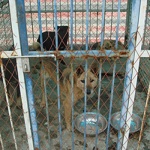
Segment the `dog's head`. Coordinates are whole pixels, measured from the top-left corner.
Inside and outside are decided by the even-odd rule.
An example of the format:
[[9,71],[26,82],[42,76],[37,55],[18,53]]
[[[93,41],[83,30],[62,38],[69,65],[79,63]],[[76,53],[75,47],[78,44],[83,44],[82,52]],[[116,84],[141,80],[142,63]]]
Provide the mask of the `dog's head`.
[[86,93],[89,97],[90,96],[94,93],[94,90],[97,86],[98,78],[98,69],[97,65],[93,64],[94,65],[91,65],[89,69],[87,71],[87,77],[85,80],[86,73],[83,67],[84,66],[80,66],[76,68],[76,86],[83,91],[84,94],[85,92],[85,81],[86,83]]

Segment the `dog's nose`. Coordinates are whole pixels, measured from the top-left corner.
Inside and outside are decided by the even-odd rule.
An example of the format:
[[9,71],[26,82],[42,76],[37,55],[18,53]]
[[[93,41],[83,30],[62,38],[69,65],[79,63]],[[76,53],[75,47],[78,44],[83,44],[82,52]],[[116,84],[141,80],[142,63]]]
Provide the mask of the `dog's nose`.
[[90,95],[91,94],[91,90],[89,89],[87,89],[87,94]]

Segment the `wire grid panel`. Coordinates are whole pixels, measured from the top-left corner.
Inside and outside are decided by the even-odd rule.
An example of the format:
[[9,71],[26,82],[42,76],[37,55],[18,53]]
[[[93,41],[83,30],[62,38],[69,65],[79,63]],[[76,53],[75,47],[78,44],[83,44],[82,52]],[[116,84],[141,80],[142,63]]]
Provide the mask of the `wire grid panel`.
[[[89,10],[90,8],[88,24],[89,22],[89,43],[93,43],[100,42],[100,36],[101,31],[105,29],[105,35],[107,39],[115,39],[116,30],[117,16],[118,15],[117,10],[118,5],[117,2],[108,1],[106,4],[105,22],[105,26],[102,30],[101,22],[102,22],[102,9],[103,1],[92,1],[90,0],[89,3]],[[40,4],[39,8],[36,1],[27,1],[25,4],[26,11],[27,27],[28,39],[30,44],[38,38],[39,33],[38,12],[38,7],[40,10],[41,14],[41,20],[42,30],[43,32],[49,30],[49,31],[53,31],[55,18],[54,17],[54,1],[49,2],[47,1],[41,2],[41,6]],[[73,31],[73,43],[84,45],[85,41],[86,31],[86,2],[84,1],[74,1],[73,4],[74,9],[73,14],[73,21],[74,27],[72,33]],[[58,2],[57,3],[57,19],[58,25],[63,25],[63,26],[71,24],[70,23],[70,5],[71,5],[70,1],[60,1]],[[121,19],[119,29],[119,37],[120,41],[124,42],[125,33],[126,19],[127,1],[123,1],[121,4],[121,11],[120,15]],[[82,47],[77,48],[80,50]]]
[[[150,75],[149,77],[150,74],[149,69],[150,59],[149,61],[150,53],[147,51],[148,58],[142,58],[141,60],[139,73],[139,77],[141,81],[141,82],[144,86],[146,91],[147,91],[149,84]],[[150,25],[150,19],[149,15],[150,17],[149,8],[150,2],[148,1],[146,16],[145,25],[144,36],[143,45],[142,49],[146,51],[146,50],[150,49],[149,46],[150,40],[148,34],[149,36],[149,29],[148,29]]]
[[[116,149],[118,143],[117,139],[118,133],[110,124],[109,120],[111,115],[116,112],[120,112],[123,104],[122,102],[125,74],[128,75],[128,72],[125,72],[127,59],[127,56],[118,58],[109,58],[111,53],[106,53],[102,58],[96,57],[101,54],[92,52],[94,57],[91,58],[81,57],[80,50],[94,50],[96,49],[103,53],[103,49],[108,49],[116,50],[115,39],[119,40],[118,45],[119,50],[125,50],[128,46],[125,42],[125,36],[127,12],[127,1],[122,1],[121,5],[120,22],[121,22],[118,31],[116,25],[119,18],[117,13],[118,1],[113,2],[109,0],[104,6],[104,1],[89,1],[89,16],[86,17],[87,1],[77,1],[73,3],[75,11],[73,13],[73,26],[72,30],[68,29],[65,35],[73,35],[73,39],[69,39],[67,46],[65,43],[65,52],[59,52],[65,56],[63,57],[58,57],[57,60],[49,57],[49,50],[46,54],[47,58],[30,58],[30,64],[31,72],[28,74],[33,83],[33,91],[35,102],[33,106],[36,110],[36,118],[38,125],[38,133],[40,137],[40,148],[43,149],[100,149]],[[58,26],[70,26],[70,7],[71,3],[67,1],[63,1],[57,2],[57,21],[56,19],[53,6],[54,6],[55,1],[40,1],[40,14],[39,11],[37,1],[31,0],[25,1],[25,3],[29,48],[33,41],[37,41],[41,28],[43,32],[47,30],[52,32],[56,32],[56,21]],[[106,129],[101,134],[96,134],[96,130],[94,136],[88,136],[84,133],[81,133],[74,128],[75,118],[80,114],[87,112],[97,112],[97,111],[103,115],[109,123]],[[138,81],[135,98],[134,107],[133,111],[142,117],[144,110],[146,95],[140,82]],[[128,149],[136,149],[140,132],[130,134],[128,141]],[[149,123],[147,120],[146,130],[144,130],[144,135],[139,149],[144,149],[149,148],[149,145],[147,133],[149,132]],[[85,95],[81,96],[79,101],[74,104],[70,103],[75,100],[79,93],[73,92],[73,87],[76,88],[81,87]],[[70,121],[72,132],[67,130],[67,119],[65,119],[65,111],[70,114],[70,108],[72,113]],[[67,100],[66,94],[70,92],[69,99],[70,107],[66,107],[64,100],[64,96]],[[50,79],[41,67],[42,63],[46,72],[53,69]],[[26,140],[25,136],[18,135],[17,144],[20,143],[19,140]],[[3,131],[1,145],[5,146],[5,137]],[[97,84],[93,86],[88,83],[94,80],[97,80]],[[101,35],[105,34],[105,40],[102,47],[99,43],[104,40]],[[39,53],[31,51],[29,58],[33,54],[39,55]],[[104,12],[102,9],[105,6],[105,20],[102,16]],[[69,49],[78,50],[76,53],[71,53]],[[88,35],[87,32],[87,18],[89,18],[88,29]],[[22,128],[23,124],[19,124],[17,128]],[[94,92],[91,96],[87,96],[90,92]],[[55,45],[55,41],[52,39],[52,45]],[[7,133],[11,133],[11,129],[8,129]],[[58,33],[58,42],[61,36]],[[101,22],[105,22],[105,26],[102,25]],[[57,43],[61,45],[63,40]],[[41,16],[41,22],[40,21],[39,13]],[[78,87],[76,81],[78,81],[79,86]],[[44,40],[42,44],[44,48]],[[82,77],[82,72],[85,75]],[[84,121],[82,126],[85,126]],[[44,96],[44,103],[42,100]],[[92,87],[92,90],[87,90],[91,88]],[[74,58],[78,56],[80,58]],[[83,86],[84,84],[89,86]],[[40,23],[42,23],[40,28]]]
[[[18,87],[23,87],[22,83],[20,82],[19,81],[18,76],[17,61],[14,57],[10,58],[9,59],[10,55],[12,56],[16,55],[15,49],[16,45],[14,47],[13,40],[13,35],[17,37],[16,32],[12,33],[11,19],[10,6],[9,2],[4,0],[0,2],[0,11],[1,11],[0,15],[1,15],[0,20],[1,30],[0,35],[1,33],[0,50],[1,56],[0,63],[1,67],[0,72],[0,80],[1,84],[0,86],[1,92],[1,96],[0,109],[2,113],[0,118],[1,122],[0,127],[0,149],[27,149],[29,148],[28,143],[28,139],[29,139],[33,138],[27,134],[25,126],[26,126],[24,120],[24,115],[28,114],[24,108],[22,104],[20,93],[20,88]],[[28,118],[28,123],[30,122]]]
[[[22,145],[26,150],[28,148],[27,139],[25,128],[25,125],[23,117],[23,111],[21,105],[20,93],[19,88],[19,82],[17,72],[16,59],[13,59],[5,58],[0,60],[1,67],[0,72],[0,89],[1,93],[0,100],[0,109],[1,113],[0,118],[0,139],[1,143],[0,145],[1,149],[17,149],[17,148],[21,149]],[[10,11],[9,5],[8,1],[1,1],[0,4],[0,53],[5,53],[7,57],[7,53],[4,52],[6,51],[12,51],[14,50],[13,43],[13,35],[11,26]],[[19,141],[21,136],[23,137],[23,140]],[[18,143],[23,143],[21,144],[18,147]]]
[[1,21],[0,28],[1,33],[0,38],[0,43],[1,43],[0,47],[4,48],[4,50],[9,50],[11,45],[13,44],[12,32],[11,25],[10,14],[9,5],[7,2],[5,5],[5,2],[1,2],[0,5],[0,23]]
[[[1,148],[6,149],[22,149],[20,148],[28,149],[27,137],[25,127],[24,119],[23,114],[24,112],[22,108],[21,98],[20,97],[19,82],[17,72],[16,59],[9,59],[3,58],[5,59],[2,59],[0,75],[1,89],[1,103],[0,108],[1,114],[0,118],[1,122],[0,126],[1,142]],[[22,139],[20,138],[21,136],[22,138]]]
[[148,30],[150,23],[150,19],[149,15],[150,17],[149,8],[150,2],[148,1],[147,9],[146,14],[146,18],[145,22],[146,22],[145,26],[144,35],[143,45],[142,49],[144,50],[148,50],[149,48],[149,39],[150,41],[148,34],[149,36],[149,28]]
[[[57,86],[55,82],[51,79],[46,79],[46,83],[48,107],[49,122],[47,122],[46,112],[45,108],[41,108],[42,105],[43,107],[43,103],[41,102],[44,91],[41,88],[41,82],[40,78],[39,71],[40,66],[35,65],[35,66],[32,70],[31,75],[33,82],[33,88],[35,96],[36,102],[35,100],[35,104],[37,112],[37,117],[39,128],[41,140],[41,147],[46,148],[49,146],[44,144],[46,144],[48,139],[47,130],[47,126],[49,126],[50,138],[52,142],[53,140],[53,145],[51,145],[51,149],[60,147],[59,141],[60,137],[58,130],[59,132],[59,124],[57,110],[58,112],[57,93]],[[104,115],[106,118],[108,117],[109,109],[110,96],[112,80],[112,75],[111,70],[110,73],[105,70],[103,70],[102,80],[101,85],[102,86],[101,93],[98,94],[98,85],[95,85],[94,90],[93,88],[95,95],[92,97],[88,97],[87,100],[86,111],[89,112],[96,112],[97,110],[97,99],[99,99],[100,97],[100,113]],[[123,92],[121,87],[123,87],[123,76],[124,72],[121,72],[117,71],[116,76],[116,86],[114,90],[114,94],[115,100],[113,104],[113,112],[117,111],[121,111],[119,107],[114,104],[119,101],[120,103],[118,104],[121,108],[121,93]],[[72,147],[71,143],[71,132],[66,131],[66,124],[64,116],[64,106],[62,102],[62,101],[61,102],[60,110],[62,122],[61,123],[62,133],[62,137],[63,147],[66,148]],[[74,119],[80,114],[84,112],[84,98],[83,98],[79,101],[75,103],[77,104],[73,106],[74,110],[74,114],[73,117]],[[81,134],[75,130],[74,131],[75,136],[74,134],[75,149],[82,148],[84,147],[83,136],[83,134]],[[105,149],[106,145],[105,144],[106,132],[102,132],[98,137],[100,141],[98,144],[103,145],[103,149]],[[95,138],[93,137],[87,137],[87,143],[88,149],[94,148],[95,144],[94,145]],[[78,64],[82,65],[84,68],[85,62],[84,60],[77,59],[78,62],[81,61]],[[71,59],[71,61],[74,65],[74,71],[75,73],[77,67],[76,62],[76,58],[73,62]],[[90,63],[98,63],[100,62],[96,59],[92,59],[91,58]],[[108,70],[109,70],[113,69],[112,68],[111,64],[109,68],[108,66]],[[63,67],[67,67],[60,64],[61,67],[60,72]],[[112,61],[108,59],[108,63],[112,63]],[[34,58],[34,63],[38,60]],[[61,96],[61,100],[62,100],[63,100],[62,93]],[[103,65],[107,66],[103,61]],[[59,92],[63,92],[62,88]],[[69,68],[70,63],[67,63]],[[62,77],[60,73],[60,75],[60,80]],[[117,68],[119,68],[119,65],[117,65]],[[112,133],[115,132],[116,131],[112,131]],[[31,62],[33,62],[32,60],[31,58]],[[95,75],[98,73],[97,71]],[[71,101],[71,97],[70,95],[70,99]],[[69,114],[69,110],[68,108],[68,112]],[[75,83],[74,86],[76,86]],[[56,63],[55,66],[56,68]],[[70,85],[65,85],[68,86]],[[98,97],[99,94],[99,98]]]

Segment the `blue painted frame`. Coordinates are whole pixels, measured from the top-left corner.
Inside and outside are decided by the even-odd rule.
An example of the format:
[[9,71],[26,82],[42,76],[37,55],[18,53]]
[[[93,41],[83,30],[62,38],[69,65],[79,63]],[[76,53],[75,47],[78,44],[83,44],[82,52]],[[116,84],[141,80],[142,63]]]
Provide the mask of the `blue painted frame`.
[[[39,149],[40,147],[39,137],[38,132],[38,128],[36,116],[36,111],[34,103],[34,97],[32,87],[32,80],[31,80],[29,75],[28,73],[24,73],[25,80],[26,86],[27,96],[28,100],[28,104],[30,116],[31,122],[32,132],[34,143],[34,147]],[[20,36],[21,51],[23,56],[28,54],[28,45],[27,34],[26,23],[25,8],[24,1],[22,0],[16,0],[17,8],[18,21],[18,25]]]

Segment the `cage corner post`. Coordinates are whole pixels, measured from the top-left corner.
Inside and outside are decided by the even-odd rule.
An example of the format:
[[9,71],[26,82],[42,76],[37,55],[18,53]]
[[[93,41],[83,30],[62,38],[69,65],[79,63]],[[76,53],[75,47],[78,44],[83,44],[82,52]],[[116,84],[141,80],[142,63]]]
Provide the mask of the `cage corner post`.
[[129,135],[131,119],[133,111],[133,105],[135,98],[135,92],[136,92],[135,88],[137,85],[137,79],[139,68],[140,59],[139,55],[141,52],[142,44],[142,40],[141,40],[144,34],[144,30],[146,14],[146,10],[147,0],[135,1],[136,0],[132,1],[132,8],[131,13],[132,11],[131,18],[130,37],[129,45],[130,55],[127,62],[126,67],[126,72],[124,84],[123,99],[123,100],[120,119],[120,129],[118,132],[118,139],[117,150],[126,150],[127,148]]
[[[28,146],[29,150],[39,149],[40,148],[39,143],[39,139],[37,131],[37,124],[36,117],[35,108],[33,104],[34,102],[34,98],[32,90],[32,82],[30,78],[29,77],[28,73],[24,73],[22,63],[23,58],[21,57],[28,54],[28,47],[27,36],[26,27],[25,10],[24,1],[20,0],[9,0],[10,9],[11,19],[12,28],[14,43],[15,49],[18,55],[18,57],[16,58],[19,82],[22,103],[23,111],[24,118],[26,131],[28,143]],[[25,84],[25,82],[28,86],[28,89]],[[33,113],[31,115],[31,108]],[[31,93],[32,91],[32,95]]]

